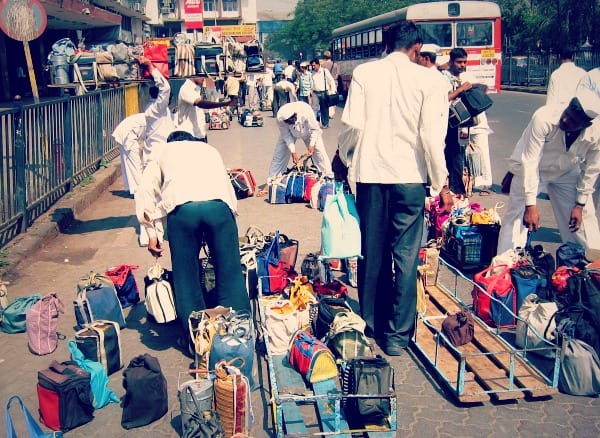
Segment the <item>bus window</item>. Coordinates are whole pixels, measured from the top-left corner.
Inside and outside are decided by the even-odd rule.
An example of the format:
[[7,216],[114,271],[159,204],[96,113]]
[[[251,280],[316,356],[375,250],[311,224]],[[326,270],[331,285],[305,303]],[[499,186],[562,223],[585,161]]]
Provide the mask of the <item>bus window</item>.
[[477,22],[458,22],[456,26],[457,38],[457,42],[458,46],[488,46],[492,45],[493,25],[491,21],[483,22],[479,21]]
[[448,22],[437,22],[433,23],[416,23],[423,33],[423,38],[425,43],[431,43],[439,45],[442,48],[448,48],[452,47],[452,25]]

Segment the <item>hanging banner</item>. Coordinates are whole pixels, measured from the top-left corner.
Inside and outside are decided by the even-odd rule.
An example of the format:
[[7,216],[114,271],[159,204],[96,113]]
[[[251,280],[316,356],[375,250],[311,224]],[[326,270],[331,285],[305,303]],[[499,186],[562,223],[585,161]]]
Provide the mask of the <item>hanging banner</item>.
[[185,28],[188,30],[199,29],[203,29],[203,0],[184,0],[184,18]]
[[222,36],[240,36],[255,37],[256,33],[256,25],[253,24],[249,25],[233,25],[211,26],[204,26],[204,33],[212,32],[212,34]]

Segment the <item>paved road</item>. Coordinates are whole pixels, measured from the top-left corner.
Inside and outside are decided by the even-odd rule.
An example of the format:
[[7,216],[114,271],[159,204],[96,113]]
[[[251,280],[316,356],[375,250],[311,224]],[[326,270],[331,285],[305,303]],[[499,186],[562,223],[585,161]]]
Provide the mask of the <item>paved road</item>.
[[[600,437],[600,402],[597,398],[574,397],[560,394],[548,399],[461,405],[452,399],[413,352],[390,360],[396,371],[396,389],[398,397],[398,436],[417,437],[455,436],[482,437],[549,436]],[[100,271],[121,263],[140,265],[136,275],[139,285],[152,259],[147,251],[138,247],[133,201],[124,196],[120,177],[109,189],[89,202],[90,207],[77,216],[71,225],[36,251],[26,253],[27,257],[7,274],[10,296],[15,297],[37,292],[57,292],[65,304],[66,311],[59,321],[59,331],[69,337],[73,335],[74,316],[71,302],[75,294],[77,278],[91,270]],[[177,383],[187,379],[185,372],[191,362],[174,346],[180,330],[176,324],[163,326],[147,322],[143,305],[127,311],[127,328],[122,333],[123,357],[126,364],[135,356],[147,352],[158,357],[168,381],[170,412],[160,420],[146,427],[126,432],[120,425],[121,410],[116,403],[96,412],[96,418],[90,423],[68,433],[68,437],[176,436],[180,430]],[[240,201],[239,232],[254,224],[266,231],[278,230],[300,240],[300,261],[305,254],[319,249],[320,213],[303,205],[268,205],[260,197]],[[46,367],[54,358],[60,361],[68,359],[67,342],[61,341],[58,350],[49,356],[39,357],[28,352],[26,334],[9,335],[0,333],[0,392],[3,401],[13,394],[20,394],[33,412],[38,408],[35,388],[37,371]],[[267,113],[264,128],[243,128],[235,122],[229,131],[210,131],[209,141],[221,151],[228,166],[250,168],[258,181],[264,181],[277,133],[273,120]],[[258,371],[263,387],[252,394],[255,418],[251,436],[260,437],[271,436],[272,424],[268,402],[270,396],[264,361],[260,361]],[[522,125],[507,127],[504,121],[508,117],[501,106],[513,104],[520,96],[507,92],[498,96],[490,118],[497,135],[491,143],[509,145],[511,141],[501,139],[507,129],[517,138],[529,115],[525,113],[511,120]],[[36,239],[41,225],[52,219],[51,215],[30,230],[27,236],[8,250],[14,254],[23,251],[21,246]],[[334,152],[339,122],[339,113],[325,134],[328,152]],[[119,162],[114,162],[94,176],[97,183],[118,170]],[[111,387],[120,397],[123,393],[121,372],[111,375]],[[485,207],[507,199],[502,194],[478,199]],[[503,173],[502,164],[496,163],[493,179],[497,182]],[[86,188],[75,193],[75,197],[85,197]],[[316,421],[313,414],[307,421],[312,425]],[[162,260],[170,266],[168,254]]]

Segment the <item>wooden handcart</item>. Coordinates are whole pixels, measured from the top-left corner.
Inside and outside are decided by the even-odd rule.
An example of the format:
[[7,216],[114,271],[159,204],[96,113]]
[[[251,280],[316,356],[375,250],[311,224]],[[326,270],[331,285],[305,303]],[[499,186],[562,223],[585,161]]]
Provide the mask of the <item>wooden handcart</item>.
[[[496,400],[510,400],[522,398],[526,396],[534,398],[551,396],[557,392],[558,374],[560,364],[556,345],[544,340],[543,345],[539,350],[553,351],[555,358],[546,363],[548,369],[544,372],[534,364],[537,360],[533,350],[516,348],[502,336],[505,330],[490,327],[474,315],[475,331],[473,341],[460,347],[454,347],[441,331],[442,322],[446,315],[455,313],[462,309],[471,307],[459,299],[458,284],[466,285],[469,291],[478,286],[442,258],[440,257],[438,283],[426,286],[426,312],[417,314],[415,332],[411,344],[432,368],[434,373],[453,394],[462,403],[482,402],[492,398]],[[444,286],[443,282],[454,283],[453,289]]]

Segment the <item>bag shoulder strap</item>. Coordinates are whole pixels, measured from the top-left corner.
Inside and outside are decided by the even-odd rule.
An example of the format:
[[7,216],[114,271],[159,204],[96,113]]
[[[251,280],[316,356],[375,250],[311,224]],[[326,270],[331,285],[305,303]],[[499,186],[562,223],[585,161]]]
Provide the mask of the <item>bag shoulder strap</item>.
[[29,437],[31,438],[54,437],[59,438],[63,438],[63,433],[60,431],[48,434],[45,434],[35,420],[21,398],[15,394],[14,396],[10,397],[5,406],[5,412],[6,434],[7,438],[18,438],[14,427],[10,413],[10,407],[13,402],[15,402],[19,404],[24,417]]

